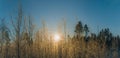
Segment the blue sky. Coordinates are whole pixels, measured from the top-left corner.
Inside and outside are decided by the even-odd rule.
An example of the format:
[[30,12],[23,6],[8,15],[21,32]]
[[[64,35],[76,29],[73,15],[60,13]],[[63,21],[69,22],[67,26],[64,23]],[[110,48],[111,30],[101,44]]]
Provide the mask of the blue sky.
[[[29,15],[29,14],[33,16],[35,18],[34,21],[37,27],[39,28],[41,25],[41,20],[43,19],[45,20],[47,25],[49,29],[49,31],[51,31],[53,32],[57,30],[57,27],[60,22],[64,18],[66,19],[67,23],[67,30],[71,35],[74,32],[75,24],[77,24],[77,21],[81,20],[83,24],[88,24],[89,28],[90,28],[91,32],[95,32],[96,33],[97,31],[107,27],[110,28],[111,32],[115,34],[120,34],[120,25],[119,27],[120,23],[120,0],[22,0],[23,11],[25,15]],[[0,0],[0,18],[4,18],[5,17],[9,22],[10,18],[9,18],[12,13],[12,15],[16,13],[17,13],[18,3],[18,1],[16,0]],[[78,17],[78,20],[76,20],[76,17]]]

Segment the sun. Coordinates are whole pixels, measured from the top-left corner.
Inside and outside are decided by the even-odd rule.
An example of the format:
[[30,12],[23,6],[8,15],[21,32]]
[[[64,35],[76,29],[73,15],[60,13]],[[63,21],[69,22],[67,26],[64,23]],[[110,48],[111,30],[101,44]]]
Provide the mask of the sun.
[[57,42],[60,40],[60,35],[59,34],[55,34],[54,37],[54,41]]

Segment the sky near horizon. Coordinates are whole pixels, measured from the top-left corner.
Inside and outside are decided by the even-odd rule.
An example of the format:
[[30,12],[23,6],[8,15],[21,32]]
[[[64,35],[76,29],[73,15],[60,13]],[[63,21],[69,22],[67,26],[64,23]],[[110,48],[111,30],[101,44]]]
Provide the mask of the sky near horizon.
[[[96,32],[102,29],[102,28],[106,28],[108,27],[112,33],[116,35],[117,34],[119,34],[120,36],[120,0],[22,0],[22,4],[23,10],[24,15],[32,15],[34,17],[34,21],[37,27],[40,28],[41,24],[41,20],[45,19],[48,28],[50,29],[48,30],[53,32],[56,31],[59,24],[63,19],[63,17],[66,21],[67,25],[67,32],[71,34],[72,33],[74,33],[75,26],[77,23],[77,21],[82,21],[83,24],[88,24],[89,27],[91,32],[93,32],[98,33]],[[15,14],[17,11],[18,5],[18,1],[16,0],[0,0],[0,18],[6,18],[9,22],[10,18],[9,18],[11,14]],[[77,17],[78,19],[75,18]]]

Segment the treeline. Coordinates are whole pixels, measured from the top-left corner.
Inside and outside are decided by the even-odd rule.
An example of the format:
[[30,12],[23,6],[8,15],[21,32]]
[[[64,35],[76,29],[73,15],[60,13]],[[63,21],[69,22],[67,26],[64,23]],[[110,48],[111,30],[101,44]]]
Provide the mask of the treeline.
[[109,29],[109,28],[102,29],[101,31],[98,31],[98,34],[92,33],[90,35],[89,31],[90,31],[88,26],[87,24],[83,25],[81,21],[78,22],[75,27],[75,33],[73,37],[69,36],[70,35],[66,36],[66,32],[65,30],[64,32],[65,34],[62,34],[61,37],[62,40],[58,41],[60,42],[54,42],[53,36],[47,30],[44,21],[42,24],[42,28],[39,30],[35,30],[35,26],[33,20],[34,19],[30,16],[24,16],[23,13],[21,5],[18,10],[18,14],[16,18],[14,18],[11,16],[10,20],[11,24],[10,22],[11,25],[7,24],[7,20],[6,22],[5,19],[0,19],[1,20],[0,29],[0,58],[119,58],[120,56],[120,37],[118,36],[113,36]]

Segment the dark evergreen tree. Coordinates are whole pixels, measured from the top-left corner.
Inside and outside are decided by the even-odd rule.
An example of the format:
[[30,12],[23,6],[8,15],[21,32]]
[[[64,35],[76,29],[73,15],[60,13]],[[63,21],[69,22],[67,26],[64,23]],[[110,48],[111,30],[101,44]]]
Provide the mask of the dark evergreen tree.
[[85,37],[85,41],[88,41],[87,35],[88,36],[89,29],[86,23],[84,26]]
[[78,38],[82,35],[83,31],[83,26],[81,22],[82,21],[79,21],[75,28],[76,37]]

